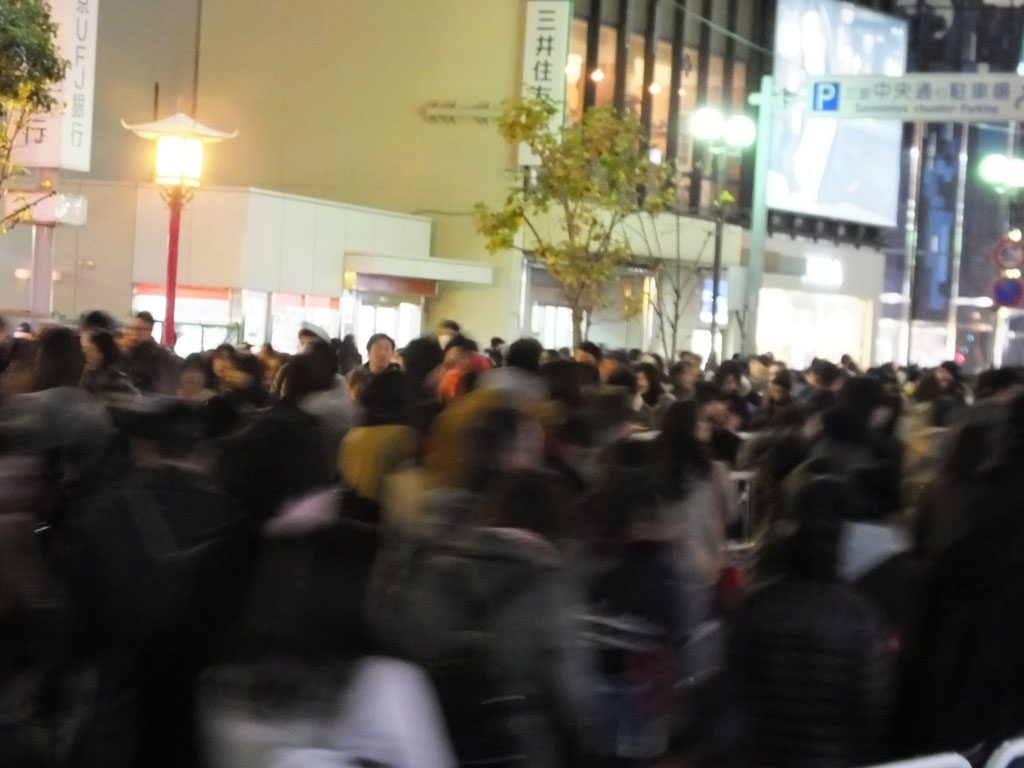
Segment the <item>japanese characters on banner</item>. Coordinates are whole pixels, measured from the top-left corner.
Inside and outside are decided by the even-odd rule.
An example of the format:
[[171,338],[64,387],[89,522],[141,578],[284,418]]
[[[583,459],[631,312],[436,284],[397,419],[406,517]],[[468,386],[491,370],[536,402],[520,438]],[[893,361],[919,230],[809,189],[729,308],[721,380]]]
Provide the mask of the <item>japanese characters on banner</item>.
[[[568,62],[569,36],[572,13],[572,0],[527,0],[523,63],[523,96],[527,98],[545,98],[555,103],[559,108],[551,120],[550,127],[556,131],[563,124],[566,93],[566,67]],[[539,165],[539,160],[524,143],[519,149],[519,164],[524,165]]]
[[66,78],[54,89],[57,102],[51,113],[34,117],[13,151],[15,161],[27,167],[52,168],[85,172],[90,171],[93,121],[97,25],[99,0],[50,0],[51,16],[57,27],[58,54],[69,62]]
[[927,73],[890,77],[882,76],[824,77],[813,80],[808,91],[811,111],[820,117],[893,119],[908,122],[1016,122],[1024,120],[1024,77],[1015,74]]

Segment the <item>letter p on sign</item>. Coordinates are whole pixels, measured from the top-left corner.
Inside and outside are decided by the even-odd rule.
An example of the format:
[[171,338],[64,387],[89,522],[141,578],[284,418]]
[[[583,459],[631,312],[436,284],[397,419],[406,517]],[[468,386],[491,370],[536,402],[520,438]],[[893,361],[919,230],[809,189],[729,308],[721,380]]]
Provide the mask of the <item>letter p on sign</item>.
[[812,109],[816,112],[834,112],[839,110],[840,87],[838,82],[818,82],[813,84],[812,97]]

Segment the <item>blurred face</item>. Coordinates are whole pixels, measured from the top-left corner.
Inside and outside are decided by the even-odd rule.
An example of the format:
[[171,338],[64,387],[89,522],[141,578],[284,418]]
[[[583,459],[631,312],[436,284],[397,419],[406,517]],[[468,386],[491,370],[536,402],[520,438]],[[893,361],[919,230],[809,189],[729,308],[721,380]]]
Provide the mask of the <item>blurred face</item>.
[[586,364],[595,367],[599,366],[598,365],[596,358],[584,350],[578,348],[574,353],[574,359],[576,362]]
[[713,433],[713,425],[708,415],[708,407],[699,410],[698,417],[695,429],[695,436],[697,440],[703,443],[707,443],[711,441]]
[[750,377],[756,381],[763,382],[768,380],[768,368],[756,359],[750,362]]
[[721,389],[724,394],[731,395],[736,393],[739,388],[739,383],[736,377],[732,375],[729,375],[724,378],[721,385]]
[[123,337],[127,348],[131,348],[139,344],[153,340],[152,332],[152,328],[144,321],[138,318],[132,318],[124,327],[124,333]]
[[91,340],[87,334],[84,333],[80,336],[83,353],[85,358],[86,369],[89,373],[95,371],[102,367],[103,357],[99,349]]
[[954,380],[953,376],[946,368],[939,367],[934,370],[934,374],[939,384],[943,390],[947,390],[952,387]]
[[786,400],[788,396],[788,394],[782,386],[774,383],[770,385],[768,393],[770,399],[774,402],[782,402]]
[[181,373],[179,381],[179,385],[182,393],[186,395],[196,394],[203,390],[205,383],[205,376],[203,372],[193,367],[187,367]]
[[455,369],[465,369],[469,363],[470,354],[463,349],[457,347],[453,347],[446,352],[444,359],[444,367],[446,370]]
[[700,378],[700,371],[698,366],[689,362],[684,368],[680,376],[680,379],[683,386],[688,389],[694,389]]
[[368,362],[371,372],[378,373],[386,369],[391,363],[394,353],[394,349],[388,340],[381,339],[376,341],[370,347],[368,351]]
[[222,381],[226,381],[230,379],[234,369],[229,359],[225,355],[220,354],[213,356],[212,363],[212,369],[215,376]]
[[637,375],[638,394],[643,395],[647,394],[650,390],[650,382],[645,372],[639,371]]

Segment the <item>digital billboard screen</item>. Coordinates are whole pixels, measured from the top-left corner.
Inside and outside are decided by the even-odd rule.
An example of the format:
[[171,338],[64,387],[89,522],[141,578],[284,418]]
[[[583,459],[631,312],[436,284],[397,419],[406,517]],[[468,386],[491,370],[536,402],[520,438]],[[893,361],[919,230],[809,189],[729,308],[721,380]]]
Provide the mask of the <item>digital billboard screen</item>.
[[905,21],[838,0],[779,0],[776,24],[774,70],[777,86],[799,96],[776,114],[767,189],[767,205],[773,209],[877,226],[895,226],[897,216],[902,126],[897,120],[839,120],[811,115],[805,92],[811,78],[827,75],[905,75],[908,31]]

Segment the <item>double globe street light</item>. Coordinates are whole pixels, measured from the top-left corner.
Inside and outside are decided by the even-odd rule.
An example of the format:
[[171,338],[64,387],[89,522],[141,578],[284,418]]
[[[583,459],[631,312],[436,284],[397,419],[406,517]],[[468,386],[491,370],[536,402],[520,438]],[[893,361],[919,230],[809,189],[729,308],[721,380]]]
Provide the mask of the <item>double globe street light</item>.
[[717,364],[717,354],[719,330],[718,307],[720,296],[722,264],[722,254],[726,204],[731,201],[725,186],[728,157],[737,157],[754,144],[757,138],[757,129],[753,120],[745,114],[726,116],[715,107],[704,107],[695,111],[691,118],[691,132],[695,140],[705,144],[709,160],[714,157],[715,173],[715,199],[716,227],[712,290],[709,367]]

